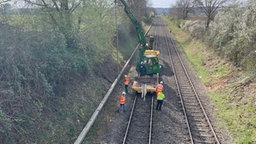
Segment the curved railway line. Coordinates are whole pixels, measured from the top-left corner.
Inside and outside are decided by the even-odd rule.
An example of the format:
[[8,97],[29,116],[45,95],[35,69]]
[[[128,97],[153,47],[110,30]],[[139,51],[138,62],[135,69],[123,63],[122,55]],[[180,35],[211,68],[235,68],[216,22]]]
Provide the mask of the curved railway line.
[[[114,143],[133,144],[174,143],[195,144],[200,143],[219,144],[220,142],[217,135],[205,110],[195,87],[188,72],[188,69],[184,63],[180,54],[182,53],[176,45],[169,32],[164,21],[159,18],[158,19],[151,30],[151,35],[155,36],[154,48],[159,49],[160,51],[160,62],[162,61],[164,68],[163,74],[160,74],[160,79],[164,80],[164,92],[166,96],[166,100],[164,101],[163,110],[160,112],[154,110],[156,103],[155,96],[148,94],[146,97],[145,101],[139,96],[132,94],[128,94],[127,111],[125,114],[116,114],[113,119],[113,124],[109,124],[107,134],[97,143]],[[120,78],[128,65],[130,60],[133,59],[132,55],[115,81],[106,95],[112,94],[112,91],[116,91],[116,93],[120,93],[120,89],[116,85],[123,82]],[[90,126],[87,125],[78,137],[75,143],[78,144],[82,142],[97,116],[93,115],[94,118],[89,120]],[[103,101],[95,112],[99,113],[107,100],[108,95],[104,102]],[[114,123],[122,124],[122,126],[117,127]],[[129,111],[131,112],[129,116]]]

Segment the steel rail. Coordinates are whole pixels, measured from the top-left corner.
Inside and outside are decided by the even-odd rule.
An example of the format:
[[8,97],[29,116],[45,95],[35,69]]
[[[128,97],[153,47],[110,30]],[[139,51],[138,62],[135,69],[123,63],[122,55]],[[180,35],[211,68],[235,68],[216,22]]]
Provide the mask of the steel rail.
[[129,119],[127,125],[125,134],[123,140],[122,144],[125,144],[128,134],[131,122],[134,111],[135,105],[136,105],[137,97],[136,95],[133,103],[132,108]]
[[[124,137],[122,143],[122,144],[126,144],[127,140],[127,139],[129,132],[132,122],[132,118],[133,118],[136,105],[137,99],[138,96],[135,96],[132,107],[131,111],[127,125]],[[150,109],[149,125],[149,131],[148,140],[148,144],[151,144],[152,139],[152,135],[153,119],[153,108],[154,100],[152,95]]]
[[[181,63],[187,78],[188,78],[190,84],[194,93],[199,104],[201,109],[203,112],[204,116],[207,121],[208,125],[209,125],[213,135],[214,135],[215,140],[217,144],[220,144],[219,140],[214,129],[213,128],[213,127],[209,119],[208,115],[207,115],[205,110],[200,99],[199,94],[198,94],[192,81],[184,64],[184,63],[181,58],[180,54],[178,53],[176,45],[173,44],[174,48],[175,48],[175,52],[176,52],[179,59]],[[174,43],[172,39],[170,39],[172,43]]]
[[149,137],[148,141],[149,143],[147,144],[151,144],[152,139],[152,135],[153,121],[153,113],[154,107],[153,109],[154,104],[154,100],[153,95],[151,101],[151,106],[150,119],[150,126]]
[[[204,115],[205,119],[206,119],[209,126],[215,139],[215,142],[218,144],[220,143],[216,134],[206,113],[204,108],[202,104],[198,94],[191,79],[189,75],[182,59],[181,58],[180,54],[178,52],[177,47],[174,43],[172,39],[169,40],[172,44],[183,69],[191,87],[194,93],[202,111]],[[190,138],[192,144],[194,144],[194,142],[192,134],[191,129],[187,115],[187,112],[184,104],[184,100],[183,100],[181,92],[180,85],[178,82],[177,76],[174,64],[172,59],[170,50],[168,48],[168,52],[170,56],[171,63],[173,70],[178,91],[178,94],[181,100],[181,103],[184,115],[186,120],[186,124],[188,127],[189,134]],[[169,45],[168,38],[167,40],[168,36],[167,35],[166,41],[165,39],[167,45]]]
[[169,47],[168,39],[168,35],[166,33],[166,40],[165,38],[166,46],[166,47],[168,51],[169,59],[170,57],[171,67],[172,67],[175,80],[177,88],[178,95],[180,98],[183,112],[186,122],[187,128],[188,126],[188,131],[190,138],[192,144],[194,144],[191,131],[188,120],[187,115],[187,114],[184,104],[183,99],[181,95],[180,85],[179,85],[176,72],[174,64],[171,53]]

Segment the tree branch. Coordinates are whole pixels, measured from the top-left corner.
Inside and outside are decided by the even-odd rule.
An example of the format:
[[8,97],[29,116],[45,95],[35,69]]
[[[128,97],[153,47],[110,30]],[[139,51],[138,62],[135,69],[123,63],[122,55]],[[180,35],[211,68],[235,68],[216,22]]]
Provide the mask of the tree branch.
[[76,6],[74,2],[72,5],[72,6],[69,11],[71,13],[81,4],[81,0]]
[[0,3],[1,4],[9,1],[11,0],[2,0]]
[[61,11],[59,9],[59,7],[56,2],[56,0],[52,0],[53,3],[57,11]]
[[44,5],[39,3],[33,2],[30,0],[24,0],[25,2],[33,5],[40,6],[46,6]]

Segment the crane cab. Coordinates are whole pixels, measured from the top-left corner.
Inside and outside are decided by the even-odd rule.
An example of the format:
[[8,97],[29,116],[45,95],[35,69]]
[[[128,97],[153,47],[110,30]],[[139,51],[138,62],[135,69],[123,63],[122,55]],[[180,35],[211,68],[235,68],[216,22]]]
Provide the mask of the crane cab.
[[159,57],[158,59],[160,52],[157,50],[145,50],[143,58],[143,61],[138,65],[136,70],[138,71],[140,76],[149,75],[151,75],[152,77],[153,74],[160,73],[161,65],[159,63]]

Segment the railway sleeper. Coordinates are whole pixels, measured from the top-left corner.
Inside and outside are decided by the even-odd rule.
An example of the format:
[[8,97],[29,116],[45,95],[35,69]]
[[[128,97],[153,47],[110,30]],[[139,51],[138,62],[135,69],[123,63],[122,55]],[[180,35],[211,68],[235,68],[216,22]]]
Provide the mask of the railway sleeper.
[[191,108],[187,107],[189,108],[186,107],[186,108],[188,115],[192,115],[196,113],[197,114],[202,114],[202,110],[200,109]]
[[187,95],[195,95],[193,91],[189,88],[186,89],[182,88],[180,90],[182,94]]
[[[134,140],[127,140],[125,144],[134,144],[135,143]],[[144,144],[146,143],[142,141],[144,140],[140,141],[136,141],[137,144]]]
[[135,132],[133,135],[128,135],[130,139],[134,140],[135,139],[140,139],[143,140],[148,138],[144,136],[146,135],[139,135],[137,134],[136,136]]
[[203,133],[193,133],[193,135],[199,137],[203,138],[212,139],[214,137],[211,133],[207,133],[205,132]]
[[140,128],[144,128],[149,126],[149,123],[145,122],[147,123],[144,122],[147,120],[141,119],[141,121],[137,120],[136,122],[136,120],[132,120],[131,123],[131,127],[135,127],[136,129],[136,127]]
[[132,130],[136,132],[135,134],[139,134],[137,133],[142,134],[149,133],[149,130],[141,129],[135,129],[137,130]]
[[202,123],[197,123],[191,122],[193,123],[189,126],[193,129],[196,130],[199,128],[203,129],[207,129],[209,127],[208,124]]
[[205,120],[203,116],[197,117],[199,116],[194,116],[192,117],[193,121],[197,122],[201,122],[206,123],[207,122],[206,119]]
[[203,140],[202,142],[202,139],[194,139],[194,142],[197,144],[215,144],[217,143],[213,140],[215,139],[211,140]]
[[191,96],[185,95],[183,95],[183,98],[185,102],[189,103],[198,104],[198,100],[193,96],[189,95]]
[[195,119],[204,119],[205,118],[203,114],[201,113],[191,113],[189,116]]
[[196,123],[192,122],[194,123],[190,124],[191,127],[197,127],[195,128],[202,127],[209,127],[209,125],[205,123]]
[[194,129],[198,130],[199,133],[211,133],[211,130],[207,128],[198,127]]
[[198,104],[198,100],[193,96],[189,95],[190,96],[186,95],[183,95],[182,93],[184,101],[184,102],[189,103]]
[[196,102],[184,102],[187,109],[200,109],[199,106],[200,105]]
[[189,83],[186,82],[188,81],[184,81],[180,83],[179,81],[180,85],[180,89],[183,91],[191,91],[192,93],[191,85],[190,87]]
[[199,106],[200,105],[193,105],[190,103],[185,102],[185,106],[187,110],[188,109],[198,111],[202,111]]
[[185,95],[188,96],[186,95],[193,96],[195,95],[193,91],[189,91],[188,89],[181,89],[181,94],[183,95]]

